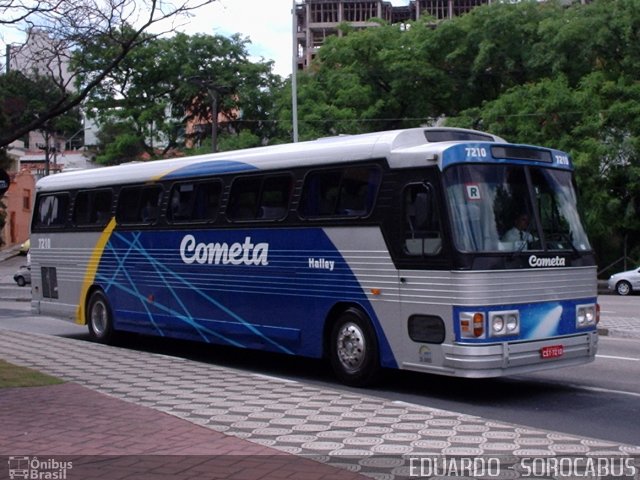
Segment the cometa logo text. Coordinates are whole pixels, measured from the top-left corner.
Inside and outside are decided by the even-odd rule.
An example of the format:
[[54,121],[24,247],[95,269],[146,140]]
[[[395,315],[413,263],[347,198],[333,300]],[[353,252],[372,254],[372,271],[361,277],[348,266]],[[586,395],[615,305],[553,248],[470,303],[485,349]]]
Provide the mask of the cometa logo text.
[[263,265],[268,265],[268,257],[269,243],[252,243],[251,238],[247,236],[243,243],[238,242],[230,244],[224,243],[206,243],[202,242],[198,243],[193,235],[187,235],[183,237],[180,246],[180,253],[182,261],[187,264],[198,263],[198,264]]
[[529,258],[529,265],[532,267],[564,267],[566,264],[566,259],[558,256],[554,257],[542,258],[538,257],[535,255],[531,255]]

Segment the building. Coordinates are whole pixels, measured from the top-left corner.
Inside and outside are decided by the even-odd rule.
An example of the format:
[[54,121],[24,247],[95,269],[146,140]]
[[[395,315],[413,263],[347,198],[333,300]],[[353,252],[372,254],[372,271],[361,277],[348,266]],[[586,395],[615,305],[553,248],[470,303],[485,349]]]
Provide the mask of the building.
[[403,23],[419,19],[422,16],[428,16],[437,21],[448,19],[461,15],[480,5],[490,4],[493,0],[411,0],[407,6],[393,6],[390,2],[382,0],[303,0],[296,4],[296,10],[297,28],[296,37],[298,48],[298,69],[304,69],[308,68],[318,49],[329,35],[342,35],[338,28],[340,24],[346,23],[355,28],[366,28],[379,25],[372,19],[379,19],[391,23]]
[[22,170],[16,173],[10,173],[10,183],[9,188],[2,199],[5,206],[6,215],[4,228],[0,232],[3,245],[8,246],[22,243],[29,238],[30,221],[35,193],[35,177],[27,170]]

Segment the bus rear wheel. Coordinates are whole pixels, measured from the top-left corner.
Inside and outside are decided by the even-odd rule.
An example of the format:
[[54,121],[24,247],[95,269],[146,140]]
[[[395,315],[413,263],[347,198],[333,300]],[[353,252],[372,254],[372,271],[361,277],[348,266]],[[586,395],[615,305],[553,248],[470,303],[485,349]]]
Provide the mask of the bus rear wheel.
[[93,292],[89,300],[87,310],[87,323],[90,335],[93,340],[97,342],[107,344],[111,343],[114,339],[113,318],[107,297],[102,291],[98,290]]
[[350,308],[341,314],[333,326],[330,341],[330,358],[333,369],[336,375],[343,383],[354,386],[364,386],[369,385],[377,379],[380,369],[377,340],[373,329],[369,320],[363,312],[355,308]]

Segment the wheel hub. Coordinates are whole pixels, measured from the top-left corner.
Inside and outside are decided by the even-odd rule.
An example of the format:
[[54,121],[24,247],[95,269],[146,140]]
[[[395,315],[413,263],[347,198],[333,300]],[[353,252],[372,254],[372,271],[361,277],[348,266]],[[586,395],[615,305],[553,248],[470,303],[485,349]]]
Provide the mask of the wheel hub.
[[340,330],[337,340],[337,352],[341,363],[347,371],[351,372],[359,370],[364,361],[366,352],[366,345],[363,331],[355,323],[349,322],[344,325]]
[[98,336],[102,335],[105,331],[107,323],[106,314],[106,309],[103,304],[98,302],[94,306],[91,312],[91,321],[93,329]]

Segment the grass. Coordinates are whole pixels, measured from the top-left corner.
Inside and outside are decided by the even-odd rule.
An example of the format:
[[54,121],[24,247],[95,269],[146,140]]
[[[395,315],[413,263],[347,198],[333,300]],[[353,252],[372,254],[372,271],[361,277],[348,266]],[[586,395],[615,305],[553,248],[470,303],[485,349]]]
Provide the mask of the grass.
[[51,376],[42,373],[25,367],[17,366],[4,361],[0,359],[0,388],[25,387],[53,385],[64,383],[61,379]]

